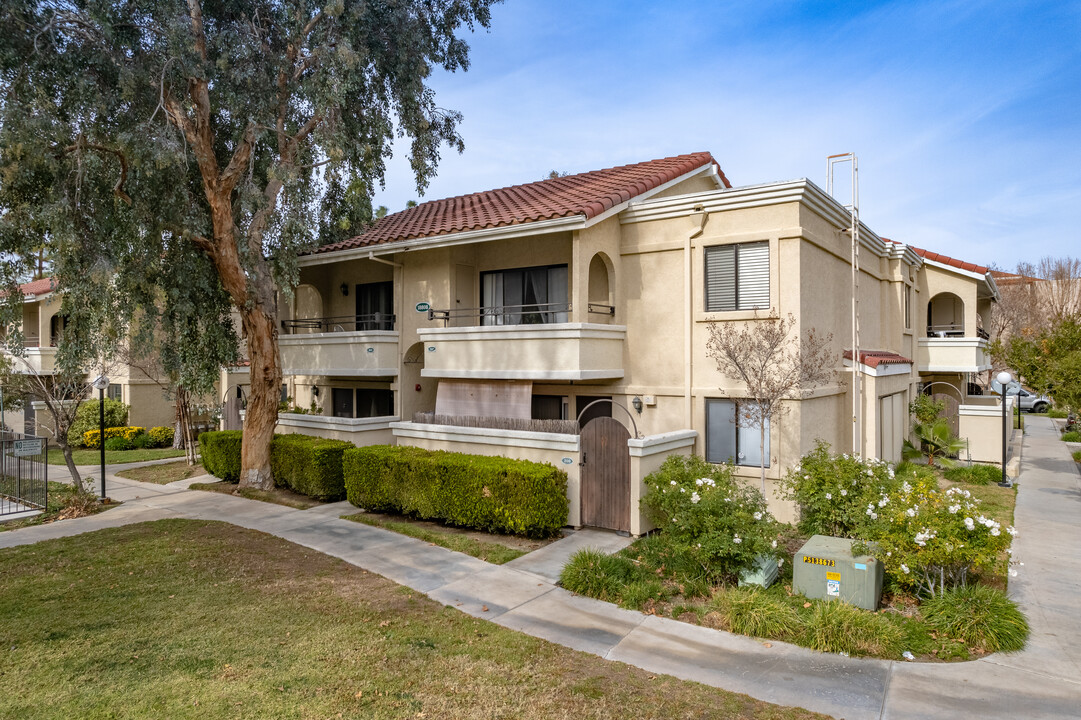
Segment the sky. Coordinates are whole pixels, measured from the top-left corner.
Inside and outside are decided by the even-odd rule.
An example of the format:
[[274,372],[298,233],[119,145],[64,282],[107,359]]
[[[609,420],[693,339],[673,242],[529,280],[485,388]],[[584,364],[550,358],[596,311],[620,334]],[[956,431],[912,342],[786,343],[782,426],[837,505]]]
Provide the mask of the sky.
[[539,180],[551,170],[574,173],[698,151],[710,151],[735,187],[806,177],[825,188],[828,155],[853,151],[858,156],[860,219],[879,235],[969,261],[1009,269],[1044,256],[1081,256],[1081,1],[922,2],[636,1],[510,0],[493,8],[491,29],[468,35],[471,66],[467,72],[436,71],[431,78],[438,106],[463,112],[464,154],[445,148],[438,172],[423,195],[418,194],[402,145],[388,164],[385,188],[376,192],[374,203],[398,211],[410,200],[431,200]]

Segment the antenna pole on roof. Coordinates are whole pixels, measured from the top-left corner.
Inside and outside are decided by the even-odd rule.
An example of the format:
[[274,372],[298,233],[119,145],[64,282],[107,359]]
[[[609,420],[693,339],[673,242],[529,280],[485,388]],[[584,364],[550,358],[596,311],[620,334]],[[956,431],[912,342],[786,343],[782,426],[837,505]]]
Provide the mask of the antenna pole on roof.
[[851,310],[852,386],[852,452],[857,455],[863,456],[862,389],[862,376],[859,369],[860,361],[859,347],[860,343],[859,308],[859,274],[860,226],[858,204],[858,169],[857,156],[853,153],[845,153],[827,157],[827,193],[834,198],[834,178],[836,166],[850,162],[851,202],[843,207],[849,212],[851,248]]

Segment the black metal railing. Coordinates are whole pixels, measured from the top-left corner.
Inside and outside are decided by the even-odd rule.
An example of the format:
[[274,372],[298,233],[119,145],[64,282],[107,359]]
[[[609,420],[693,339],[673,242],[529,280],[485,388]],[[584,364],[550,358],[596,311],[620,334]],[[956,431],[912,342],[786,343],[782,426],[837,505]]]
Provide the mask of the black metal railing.
[[615,307],[607,304],[593,303],[592,302],[587,304],[587,312],[593,314],[602,314],[611,316],[615,316]]
[[394,330],[396,316],[392,314],[375,313],[367,315],[354,315],[304,319],[284,320],[280,323],[285,334],[351,332]]
[[444,325],[465,326],[534,325],[568,322],[568,315],[571,309],[570,303],[536,303],[525,305],[510,305],[490,306],[478,308],[430,309],[428,313],[428,320],[442,320]]
[[46,458],[48,447],[47,439],[6,431],[0,434],[0,517],[35,510],[44,511],[47,506],[48,465]]
[[964,326],[960,324],[950,323],[951,324],[927,325],[927,336],[933,338],[964,337]]

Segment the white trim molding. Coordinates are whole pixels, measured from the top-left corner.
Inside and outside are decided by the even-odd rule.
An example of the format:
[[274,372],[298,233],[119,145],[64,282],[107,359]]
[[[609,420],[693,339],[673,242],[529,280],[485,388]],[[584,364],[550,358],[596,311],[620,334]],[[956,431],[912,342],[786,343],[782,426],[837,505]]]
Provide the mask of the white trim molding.
[[552,323],[536,325],[503,325],[466,327],[420,328],[417,332],[419,339],[424,342],[433,342],[441,340],[454,341],[469,341],[490,339],[507,340],[539,339],[543,340],[562,339],[600,339],[625,340],[627,327],[623,325],[609,325],[593,323]]
[[384,416],[368,418],[349,418],[291,413],[278,413],[278,425],[282,426],[309,429],[337,430],[341,431],[352,432],[389,429],[394,423],[400,420],[400,416]]
[[695,443],[699,432],[690,429],[686,429],[648,436],[638,439],[632,438],[627,441],[630,457],[646,457],[659,454],[666,454],[681,448],[692,447]]
[[578,452],[580,448],[580,436],[564,434],[431,424],[408,422],[393,422],[390,426],[396,438],[409,438],[430,440],[442,442],[454,442],[489,445],[511,448],[533,448],[566,452]]

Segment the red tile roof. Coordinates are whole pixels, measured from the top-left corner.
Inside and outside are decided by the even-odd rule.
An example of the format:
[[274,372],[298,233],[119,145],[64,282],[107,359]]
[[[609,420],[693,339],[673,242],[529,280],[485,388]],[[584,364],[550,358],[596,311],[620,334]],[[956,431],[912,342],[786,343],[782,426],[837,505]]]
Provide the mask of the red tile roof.
[[990,270],[991,274],[998,285],[1030,284],[1042,281],[1042,279],[1034,276],[1021,275],[1016,273],[994,270]]
[[[871,368],[875,368],[880,365],[899,364],[912,364],[912,360],[895,353],[887,351],[876,351],[874,350],[866,351],[860,350],[860,363]],[[852,350],[845,350],[843,355],[844,359],[851,360],[852,356]]]
[[964,270],[981,274],[987,274],[988,268],[984,266],[980,266],[973,263],[966,262],[943,255],[912,246],[910,246],[916,254],[926,259],[944,264]]
[[[381,219],[364,233],[349,240],[320,247],[314,253],[323,253],[425,237],[582,215],[589,219],[698,168],[717,163],[709,152],[700,152],[589,172],[423,203]],[[719,177],[726,187],[732,186],[717,166]]]
[[42,278],[19,286],[22,293],[27,296],[44,294],[52,291],[56,289],[56,283],[55,278]]

